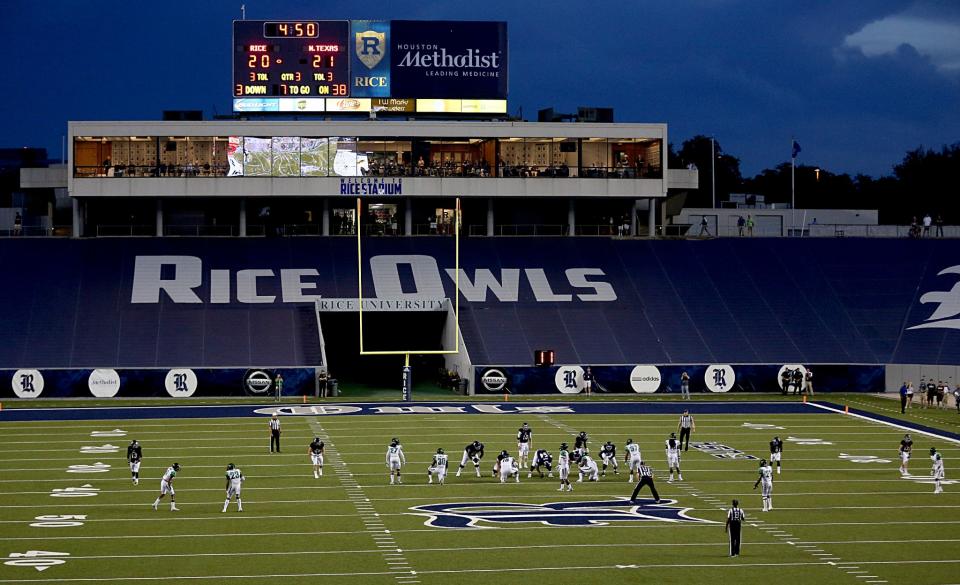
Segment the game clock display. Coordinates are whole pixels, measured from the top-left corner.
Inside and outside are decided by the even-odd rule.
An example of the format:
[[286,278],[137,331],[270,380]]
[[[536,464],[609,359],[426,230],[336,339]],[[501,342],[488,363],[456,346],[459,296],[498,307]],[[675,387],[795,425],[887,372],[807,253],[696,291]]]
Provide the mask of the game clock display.
[[350,57],[348,51],[349,21],[234,21],[234,97],[343,97],[348,95]]

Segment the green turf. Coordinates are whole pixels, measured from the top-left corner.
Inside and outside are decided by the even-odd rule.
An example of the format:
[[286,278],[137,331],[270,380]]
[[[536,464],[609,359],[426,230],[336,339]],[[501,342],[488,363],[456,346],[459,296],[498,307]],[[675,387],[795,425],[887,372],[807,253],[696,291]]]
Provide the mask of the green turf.
[[[430,503],[479,501],[536,503],[606,499],[630,495],[623,471],[596,483],[575,484],[573,493],[558,493],[556,480],[521,477],[521,483],[502,485],[488,475],[498,449],[515,450],[516,415],[425,415],[284,418],[283,453],[269,454],[265,419],[136,420],[4,423],[0,428],[0,557],[32,550],[70,553],[65,563],[40,572],[30,567],[0,565],[0,582],[204,583],[242,576],[240,583],[456,584],[525,583],[542,578],[572,583],[850,584],[877,581],[923,585],[956,583],[960,559],[960,484],[944,486],[946,493],[934,497],[932,485],[899,478],[895,454],[903,431],[841,415],[812,413],[803,415],[699,415],[694,440],[714,440],[762,457],[771,436],[817,438],[832,444],[799,445],[787,440],[783,474],[775,476],[774,512],[761,513],[759,493],[752,491],[756,462],[718,459],[692,449],[683,456],[684,483],[667,483],[664,476],[663,438],[677,425],[675,415],[530,415],[535,445],[555,449],[577,429],[591,433],[593,451],[608,438],[621,447],[630,436],[657,470],[661,497],[677,499],[692,517],[720,522],[730,499],[740,497],[752,523],[745,529],[743,557],[728,559],[722,524],[621,523],[602,527],[552,527],[535,524],[468,530],[430,528],[409,508]],[[488,446],[481,480],[469,473],[442,486],[425,485],[425,468],[437,446],[444,446],[456,468],[463,445],[476,437]],[[225,463],[233,462],[245,472],[244,512],[222,512]],[[956,444],[919,436],[911,471],[918,476],[930,473],[926,449],[934,445],[944,454],[949,479],[960,451]],[[175,460],[184,467],[176,480],[178,512],[151,509],[163,469]],[[384,463],[385,446],[392,436],[401,437],[408,460],[402,486],[389,486]],[[330,437],[325,476],[315,481],[307,460],[306,445],[315,433]],[[131,437],[142,442],[145,455],[140,486],[131,485],[122,452]],[[87,515],[82,527],[29,527],[38,515]],[[88,484],[100,489],[96,497],[56,498],[50,490]],[[113,466],[105,473],[67,473],[68,466],[99,462]],[[858,408],[882,410],[896,406],[884,399],[859,397]],[[121,453],[80,454],[81,446],[119,445]],[[890,463],[853,463],[839,454],[885,457]],[[955,423],[949,413],[916,412],[945,427]],[[92,430],[125,429],[123,438],[90,438]],[[743,422],[774,424],[784,429],[754,431]]]

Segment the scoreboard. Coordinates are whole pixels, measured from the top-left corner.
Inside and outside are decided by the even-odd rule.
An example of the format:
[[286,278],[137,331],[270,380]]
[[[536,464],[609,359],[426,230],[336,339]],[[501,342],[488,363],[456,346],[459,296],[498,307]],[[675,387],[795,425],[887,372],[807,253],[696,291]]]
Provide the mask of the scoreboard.
[[233,88],[234,110],[240,112],[337,112],[378,111],[485,114],[506,113],[507,61],[506,23],[471,21],[408,21],[242,20],[233,22]]
[[309,97],[348,96],[347,85],[349,81],[348,21],[235,21],[234,26],[234,37],[236,45],[234,64],[234,97]]

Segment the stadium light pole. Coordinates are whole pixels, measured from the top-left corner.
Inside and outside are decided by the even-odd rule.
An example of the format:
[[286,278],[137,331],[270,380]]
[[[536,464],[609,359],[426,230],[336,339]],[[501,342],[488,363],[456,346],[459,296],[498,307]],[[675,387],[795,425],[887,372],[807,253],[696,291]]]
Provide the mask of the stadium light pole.
[[711,136],[711,185],[712,207],[714,210],[717,207],[716,202],[715,179],[715,138]]

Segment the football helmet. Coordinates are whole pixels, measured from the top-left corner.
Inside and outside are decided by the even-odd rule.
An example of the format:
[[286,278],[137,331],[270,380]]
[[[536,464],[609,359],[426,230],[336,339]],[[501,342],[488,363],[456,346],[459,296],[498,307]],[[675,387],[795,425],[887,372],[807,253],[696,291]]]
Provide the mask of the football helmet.
[[180,467],[179,463],[175,463],[171,466],[174,470],[175,471],[180,471]]
[[229,463],[227,466],[227,470],[231,470],[235,469],[235,465],[233,463]]
[[438,448],[437,450],[437,454],[443,454],[444,452],[443,448]]

